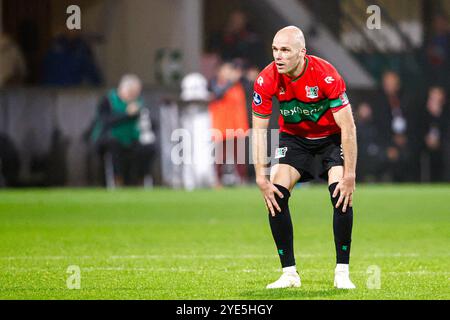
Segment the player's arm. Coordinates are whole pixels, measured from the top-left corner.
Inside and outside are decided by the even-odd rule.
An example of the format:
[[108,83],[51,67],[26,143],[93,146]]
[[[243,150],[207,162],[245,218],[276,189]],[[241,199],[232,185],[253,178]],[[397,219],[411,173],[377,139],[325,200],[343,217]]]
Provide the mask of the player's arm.
[[351,207],[352,205],[352,196],[355,188],[357,153],[357,147],[356,128],[352,113],[351,105],[349,103],[347,106],[333,113],[334,118],[337,124],[341,129],[341,139],[344,158],[344,174],[342,179],[338,184],[333,195],[334,198],[340,190],[340,197],[337,202],[336,207],[340,206],[342,202],[344,203],[343,212],[346,212],[347,205]]
[[252,145],[254,165],[255,167],[256,183],[259,185],[264,183],[267,179],[267,175],[266,173],[268,161],[267,156],[267,131],[269,123],[269,119],[263,119],[253,115],[252,120]]
[[323,64],[320,78],[320,87],[331,102],[330,106],[336,123],[341,129],[341,134],[342,148],[344,160],[344,171],[343,176],[336,187],[333,194],[333,198],[340,194],[339,198],[336,204],[336,209],[343,204],[342,211],[345,213],[348,205],[352,206],[352,198],[355,187],[356,173],[355,175],[357,154],[356,133],[356,128],[354,122],[350,103],[347,96],[345,82],[336,69],[330,64]]
[[274,94],[274,90],[275,86],[272,77],[268,74],[260,74],[255,83],[254,88],[252,108],[253,112],[252,125],[252,141],[253,159],[255,167],[256,178],[256,182],[263,196],[266,206],[272,215],[273,217],[275,214],[275,208],[279,213],[281,210],[275,198],[274,194],[276,193],[279,197],[283,198],[282,194],[269,180],[266,172],[269,162],[267,156],[267,130],[269,125],[269,121],[272,111],[272,98]]
[[273,217],[275,213],[274,207],[280,212],[281,210],[275,199],[274,192],[282,199],[283,195],[269,180],[266,172],[269,161],[267,155],[267,131],[269,123],[269,119],[266,119],[253,115],[252,122],[252,141],[253,159],[255,168],[256,182],[262,193],[267,207]]

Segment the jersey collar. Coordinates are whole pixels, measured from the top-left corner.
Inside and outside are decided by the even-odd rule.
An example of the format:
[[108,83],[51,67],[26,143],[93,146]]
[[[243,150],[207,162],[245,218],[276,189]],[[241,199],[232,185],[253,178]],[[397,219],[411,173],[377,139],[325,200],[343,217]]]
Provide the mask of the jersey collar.
[[302,71],[299,75],[294,78],[291,79],[291,82],[294,82],[301,78],[305,73],[307,69],[309,61],[307,57],[305,55],[305,61],[304,66]]

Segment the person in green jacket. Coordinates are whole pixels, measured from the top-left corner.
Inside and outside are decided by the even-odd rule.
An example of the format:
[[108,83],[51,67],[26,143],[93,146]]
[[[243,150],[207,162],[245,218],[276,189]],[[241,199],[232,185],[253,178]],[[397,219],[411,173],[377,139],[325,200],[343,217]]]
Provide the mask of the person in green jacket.
[[151,126],[145,130],[150,129],[153,138],[143,141],[142,136],[141,116],[144,110],[148,111],[143,105],[143,101],[141,96],[142,86],[140,79],[134,75],[125,75],[122,78],[117,89],[110,90],[102,99],[98,107],[96,119],[94,126],[91,132],[91,139],[95,144],[101,155],[105,155],[107,153],[112,156],[115,185],[137,185],[142,183],[145,176],[149,170],[151,161],[154,157],[155,151],[154,143],[155,139],[148,116],[147,122]]

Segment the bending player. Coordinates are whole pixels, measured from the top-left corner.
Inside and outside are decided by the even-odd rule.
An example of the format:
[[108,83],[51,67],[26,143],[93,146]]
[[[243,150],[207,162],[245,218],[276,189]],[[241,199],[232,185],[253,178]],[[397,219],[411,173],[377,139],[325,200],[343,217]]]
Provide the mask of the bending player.
[[[274,38],[272,46],[274,61],[261,72],[254,84],[253,103],[253,147],[257,184],[261,191],[268,209],[270,226],[276,245],[283,270],[281,277],[266,288],[276,288],[299,287],[301,283],[296,267],[293,244],[293,229],[288,203],[293,187],[298,181],[303,182],[314,179],[313,164],[314,157],[320,157],[321,169],[319,176],[327,181],[333,208],[333,227],[336,252],[336,262],[334,286],[340,289],[351,289],[356,288],[349,278],[349,264],[353,218],[352,197],[355,187],[355,174],[357,153],[356,130],[343,79],[332,65],[323,59],[306,54],[305,41],[302,31],[298,27],[290,26],[279,30]],[[272,110],[272,97],[277,98],[280,103],[280,142],[274,156],[280,161],[271,167],[270,181],[266,175],[267,142],[266,138],[268,125]]]

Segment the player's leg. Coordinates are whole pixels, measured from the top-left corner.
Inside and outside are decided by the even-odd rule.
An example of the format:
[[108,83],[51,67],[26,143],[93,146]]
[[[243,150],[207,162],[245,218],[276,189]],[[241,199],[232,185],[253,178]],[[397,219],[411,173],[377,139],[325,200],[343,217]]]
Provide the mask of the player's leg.
[[277,212],[275,216],[272,216],[269,211],[269,221],[273,237],[276,244],[277,250],[283,270],[282,276],[276,281],[267,286],[268,289],[294,287],[300,287],[300,278],[296,269],[293,244],[293,228],[289,208],[289,203],[290,193],[297,182],[300,178],[299,172],[291,166],[286,164],[277,164],[272,167],[271,171],[270,180],[282,193],[284,197],[282,198],[275,194],[276,200],[280,207],[281,212]]
[[290,194],[297,181],[300,179],[300,175],[296,169],[286,164],[277,164],[271,168],[270,180],[282,193],[284,197],[282,198],[275,194],[276,201],[280,205],[281,212],[277,212],[273,217],[269,212],[269,220],[273,236],[276,244],[282,267],[285,268],[295,266],[295,262],[293,246],[293,229],[289,206],[289,202]]
[[352,230],[353,222],[353,208],[348,206],[345,214],[342,210],[343,205],[337,208],[336,209],[336,204],[339,198],[339,193],[334,199],[332,196],[339,181],[342,179],[344,170],[343,166],[332,166],[328,172],[328,182],[330,195],[333,208],[333,228],[336,253],[336,264],[334,286],[340,289],[351,289],[355,288],[349,277],[349,266]]

